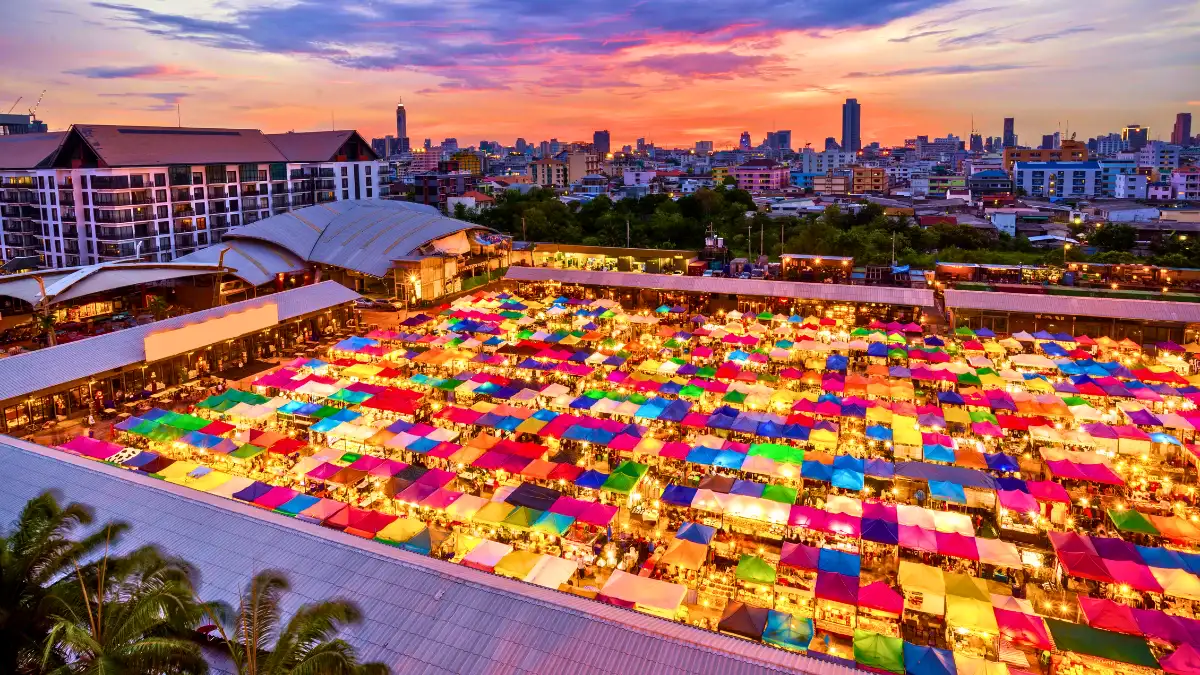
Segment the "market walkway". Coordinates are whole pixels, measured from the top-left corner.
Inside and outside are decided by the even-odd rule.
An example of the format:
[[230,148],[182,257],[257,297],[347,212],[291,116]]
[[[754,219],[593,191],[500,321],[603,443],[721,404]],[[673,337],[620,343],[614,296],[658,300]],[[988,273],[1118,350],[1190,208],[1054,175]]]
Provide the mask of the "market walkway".
[[342,596],[359,603],[367,619],[349,638],[359,649],[361,658],[389,663],[393,673],[651,673],[655,675],[715,673],[728,674],[778,672],[838,675],[852,670],[746,641],[719,635],[403,551],[388,546],[10,438],[0,436],[0,464],[20,480],[0,484],[0,514],[10,522],[29,499],[46,490],[56,489],[62,498],[92,505],[99,523],[113,518],[133,525],[116,554],[150,543],[194,563],[202,574],[201,596],[230,602],[255,572],[268,567],[283,570],[293,582],[292,603]]

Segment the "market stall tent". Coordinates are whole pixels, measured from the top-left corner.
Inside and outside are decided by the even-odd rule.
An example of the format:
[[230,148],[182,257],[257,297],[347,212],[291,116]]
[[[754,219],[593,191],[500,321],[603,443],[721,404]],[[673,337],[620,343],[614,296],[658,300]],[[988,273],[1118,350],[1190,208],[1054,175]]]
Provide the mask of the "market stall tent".
[[673,619],[688,589],[681,585],[634,575],[616,569],[600,591],[599,598],[615,600],[622,604],[629,604],[640,611],[668,618]]
[[904,675],[905,671],[904,650],[904,644],[901,639],[859,629],[855,629],[853,637],[853,649],[854,659],[856,663],[883,671]]

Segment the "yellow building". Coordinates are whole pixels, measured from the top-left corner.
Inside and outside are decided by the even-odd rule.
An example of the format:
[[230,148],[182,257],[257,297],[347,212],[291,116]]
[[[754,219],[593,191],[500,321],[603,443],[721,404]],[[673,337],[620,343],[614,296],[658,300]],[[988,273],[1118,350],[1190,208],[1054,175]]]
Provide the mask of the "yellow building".
[[852,193],[856,194],[877,193],[886,193],[888,188],[888,180],[885,169],[881,168],[854,165],[852,169]]
[[1038,149],[1004,148],[1004,164],[1005,170],[1011,173],[1014,163],[1019,162],[1039,162],[1060,161],[1069,162],[1086,161],[1089,155],[1086,143],[1073,140],[1063,140],[1059,149]]
[[477,176],[483,175],[483,165],[481,157],[476,153],[469,151],[460,151],[452,154],[451,159],[458,162],[459,171],[465,171]]
[[819,195],[845,195],[849,193],[851,186],[851,177],[840,173],[836,173],[830,171],[825,174],[817,175],[813,177],[813,192]]
[[567,182],[571,183],[580,181],[584,176],[597,174],[600,173],[600,160],[598,155],[594,153],[578,152],[570,152],[567,156]]
[[712,167],[712,177],[715,186],[720,186],[729,175],[729,167],[726,166]]

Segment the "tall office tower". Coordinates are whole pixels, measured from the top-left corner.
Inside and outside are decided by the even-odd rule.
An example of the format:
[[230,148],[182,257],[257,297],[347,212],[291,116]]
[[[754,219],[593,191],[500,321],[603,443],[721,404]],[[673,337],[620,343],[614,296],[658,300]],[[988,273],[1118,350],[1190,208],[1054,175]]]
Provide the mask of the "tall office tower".
[[1016,147],[1017,143],[1017,137],[1015,133],[1015,119],[1010,117],[1003,120],[1003,134],[1002,141],[1003,147]]
[[1044,134],[1042,138],[1040,149],[1049,150],[1054,149],[1055,143],[1054,134]]
[[1192,114],[1187,112],[1177,114],[1171,137],[1171,141],[1172,145],[1187,146],[1191,145],[1191,132]]
[[779,130],[775,132],[776,145],[776,149],[782,151],[789,151],[792,149],[791,140],[791,130]]
[[526,139],[522,138],[517,138],[514,146],[517,153],[522,154],[526,154],[528,146]]
[[640,154],[645,152],[646,148],[646,143],[645,138],[637,138],[636,141],[636,151]]
[[713,151],[713,141],[695,141],[694,153],[698,154],[711,154]]
[[752,144],[750,132],[744,130],[741,134],[739,141],[739,149],[743,151],[748,151],[752,149]]
[[402,153],[410,151],[409,139],[407,133],[407,116],[405,107],[402,101],[397,103],[396,114],[396,126],[397,132],[396,136],[398,145],[398,150]]
[[858,152],[862,147],[860,130],[861,114],[861,107],[855,98],[848,98],[842,107],[842,127],[841,146],[842,150],[850,152]]
[[593,135],[593,144],[595,153],[602,156],[607,155],[611,150],[610,132],[607,130],[596,130]]
[[983,137],[979,134],[973,134],[970,135],[970,152],[984,152],[984,144]]
[[1137,124],[1131,124],[1124,127],[1121,134],[1123,140],[1126,142],[1130,151],[1139,151],[1146,143],[1148,139],[1148,128]]

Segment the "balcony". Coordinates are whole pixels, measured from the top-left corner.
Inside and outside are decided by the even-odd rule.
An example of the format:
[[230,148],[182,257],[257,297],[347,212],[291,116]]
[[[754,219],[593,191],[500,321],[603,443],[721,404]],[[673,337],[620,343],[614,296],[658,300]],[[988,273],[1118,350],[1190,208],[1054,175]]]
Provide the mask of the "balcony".
[[5,220],[3,227],[3,232],[8,233],[31,234],[41,234],[41,226],[29,220]]
[[79,235],[79,229],[75,225],[70,227],[64,227],[62,231],[62,235],[64,239],[77,239]]
[[0,193],[0,204],[17,205],[29,205],[36,204],[36,196],[32,190],[7,190]]
[[176,206],[172,213],[173,217],[192,217],[196,215],[195,209],[190,206]]
[[266,198],[243,197],[240,201],[241,210],[256,210],[264,206],[266,202]]
[[[279,195],[271,197],[271,206],[274,208],[287,208],[289,205],[289,201],[287,196],[283,195]],[[265,203],[263,205],[265,208]]]
[[292,197],[291,206],[294,208],[313,205],[314,201],[312,196],[309,192],[305,194],[298,194]]
[[315,182],[315,190],[332,190],[336,189],[336,185],[334,180],[319,180]]
[[331,192],[318,192],[316,198],[317,203],[323,203],[332,202],[336,200],[335,194]]
[[208,205],[208,210],[210,214],[224,214],[229,212],[225,201],[211,201]]
[[170,194],[172,202],[185,202],[190,201],[193,199],[191,190],[186,189],[182,190],[172,190]]

